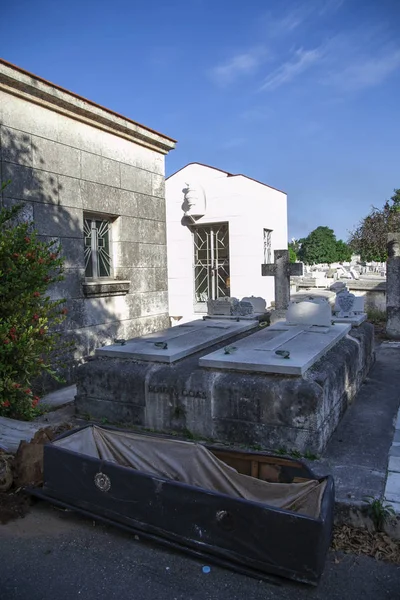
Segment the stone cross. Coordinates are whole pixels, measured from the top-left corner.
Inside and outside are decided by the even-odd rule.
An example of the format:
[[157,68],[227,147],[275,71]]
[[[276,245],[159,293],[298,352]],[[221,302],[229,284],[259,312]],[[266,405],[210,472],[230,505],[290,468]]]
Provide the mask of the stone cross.
[[303,263],[289,263],[289,250],[274,250],[274,263],[270,264],[262,264],[262,276],[274,276],[275,280],[275,310],[279,311],[286,310],[288,307],[290,299],[290,276],[303,276]]

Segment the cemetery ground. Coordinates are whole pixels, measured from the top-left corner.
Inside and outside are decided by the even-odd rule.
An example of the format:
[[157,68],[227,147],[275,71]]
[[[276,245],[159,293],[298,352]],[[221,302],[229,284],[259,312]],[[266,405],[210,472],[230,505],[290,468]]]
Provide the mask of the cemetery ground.
[[[400,598],[400,542],[392,537],[395,532],[388,522],[388,533],[374,533],[374,517],[365,497],[381,498],[385,496],[388,462],[398,451],[396,427],[400,428],[397,415],[399,404],[400,373],[398,367],[399,346],[383,340],[377,335],[376,361],[360,391],[333,435],[324,454],[315,460],[304,459],[317,474],[333,473],[336,490],[336,517],[339,522],[321,580],[317,588],[295,584],[285,580],[268,583],[210,565],[211,573],[203,573],[202,568],[205,564],[109,526],[99,524],[69,511],[59,510],[43,502],[26,500],[22,493],[0,500],[0,520],[9,521],[0,526],[0,579],[2,583],[2,600],[21,599],[46,599],[57,595],[60,599],[76,597],[85,598],[112,597],[171,598],[292,598]],[[72,414],[74,407],[70,404],[42,416],[39,427],[50,426],[57,432],[61,423],[66,427],[78,424]],[[67,399],[60,392],[62,405]],[[285,449],[271,449],[281,452]]]
[[[334,551],[329,552],[323,576],[318,587],[312,587],[281,580],[278,584],[261,581],[204,563],[147,542],[115,528],[93,522],[70,512],[63,512],[40,502],[26,518],[11,522],[2,528],[0,539],[0,575],[2,600],[69,600],[77,598],[84,600],[112,599],[171,600],[295,600],[310,598],[317,600],[397,600],[400,596],[400,566],[366,557]],[[203,566],[210,566],[210,572],[204,573]]]

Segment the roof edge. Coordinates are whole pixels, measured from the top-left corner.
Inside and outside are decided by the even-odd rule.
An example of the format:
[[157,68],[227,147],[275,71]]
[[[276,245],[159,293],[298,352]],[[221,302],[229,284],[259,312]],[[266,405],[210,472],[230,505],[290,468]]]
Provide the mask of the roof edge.
[[8,93],[15,95],[42,106],[109,132],[164,154],[175,148],[176,140],[147,127],[81,96],[10,63],[4,59],[0,58],[0,89]]
[[238,174],[234,174],[213,166],[202,163],[196,162],[190,162],[173,173],[166,178],[166,182],[170,178],[175,175],[181,171],[185,168],[192,165],[196,165],[212,169],[220,172],[226,174],[228,178],[239,177],[243,177],[249,180],[284,194],[286,195],[288,194],[284,191],[260,181],[246,175],[240,173]]

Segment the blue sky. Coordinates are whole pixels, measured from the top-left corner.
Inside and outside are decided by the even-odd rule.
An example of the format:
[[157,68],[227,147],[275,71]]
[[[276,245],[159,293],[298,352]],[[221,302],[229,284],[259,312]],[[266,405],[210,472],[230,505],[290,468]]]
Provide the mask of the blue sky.
[[339,237],[346,239],[349,230],[367,213],[372,204],[380,206],[400,184],[400,0],[128,0],[50,0],[17,0],[2,7],[0,53],[4,59],[178,140],[177,148],[165,160],[168,175],[190,162],[203,162],[234,173],[242,173],[288,192],[289,237],[302,237],[319,225],[329,225]]

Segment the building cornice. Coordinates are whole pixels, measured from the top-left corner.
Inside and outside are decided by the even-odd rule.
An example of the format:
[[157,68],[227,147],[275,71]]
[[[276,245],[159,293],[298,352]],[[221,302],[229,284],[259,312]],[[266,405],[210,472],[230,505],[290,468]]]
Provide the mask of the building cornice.
[[163,154],[167,154],[171,150],[175,148],[176,140],[155,131],[56,85],[11,64],[0,58],[0,90],[41,106],[48,109],[81,122],[92,126]]

